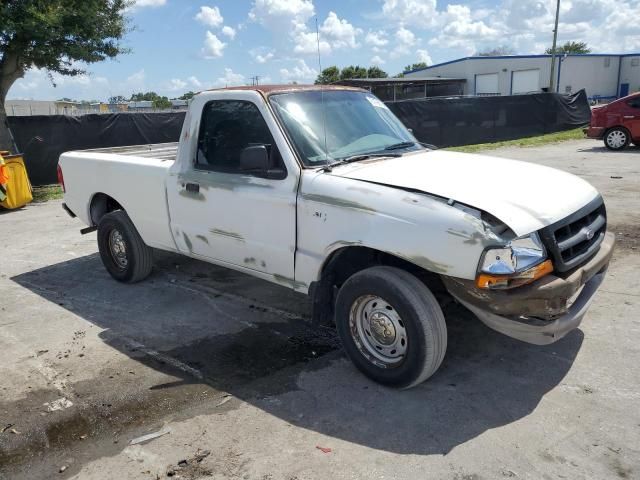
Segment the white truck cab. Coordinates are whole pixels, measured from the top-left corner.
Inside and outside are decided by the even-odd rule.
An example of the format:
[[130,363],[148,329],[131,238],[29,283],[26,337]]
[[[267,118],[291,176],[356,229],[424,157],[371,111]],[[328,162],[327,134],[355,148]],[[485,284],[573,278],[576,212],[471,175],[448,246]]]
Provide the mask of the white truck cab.
[[89,226],[84,231],[97,229],[99,250],[105,267],[116,280],[136,283],[152,271],[152,248],[170,251],[228,267],[311,295],[315,322],[335,322],[347,355],[364,374],[384,384],[407,388],[431,377],[443,360],[447,343],[446,321],[437,299],[452,296],[491,328],[535,345],[554,342],[579,325],[605,273],[613,251],[614,237],[606,231],[606,212],[601,196],[590,184],[570,174],[534,164],[484,156],[434,150],[421,145],[381,101],[368,92],[356,88],[285,85],[230,88],[203,92],[192,99],[178,143],[67,152],[60,157],[59,169],[65,188],[65,209]]

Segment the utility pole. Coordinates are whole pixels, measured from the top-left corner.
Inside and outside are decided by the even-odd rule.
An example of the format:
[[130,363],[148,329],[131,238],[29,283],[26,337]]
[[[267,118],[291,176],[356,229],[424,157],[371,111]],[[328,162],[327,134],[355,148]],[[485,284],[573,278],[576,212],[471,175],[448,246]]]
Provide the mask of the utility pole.
[[555,91],[554,85],[555,69],[556,44],[557,42],[558,26],[559,16],[560,0],[557,0],[557,4],[555,20],[555,26],[553,32],[554,33],[551,57],[550,82],[549,92],[552,93]]

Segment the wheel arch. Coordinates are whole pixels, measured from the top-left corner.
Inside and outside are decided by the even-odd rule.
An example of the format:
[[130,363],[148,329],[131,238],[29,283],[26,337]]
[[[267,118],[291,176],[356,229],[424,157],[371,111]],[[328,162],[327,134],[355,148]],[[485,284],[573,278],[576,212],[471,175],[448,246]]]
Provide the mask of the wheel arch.
[[433,292],[446,294],[446,290],[439,274],[405,258],[393,253],[363,245],[349,245],[336,248],[327,256],[320,269],[317,281],[312,282],[309,293],[312,299],[313,311],[313,322],[323,325],[332,323],[336,296],[341,285],[350,277],[356,273],[372,266],[392,266],[408,272],[420,279]]
[[118,210],[122,210],[126,211],[123,207],[121,203],[109,195],[101,192],[98,192],[93,195],[89,204],[89,218],[93,225],[97,225],[102,217],[108,213]]
[[612,130],[616,129],[620,129],[624,130],[627,134],[631,138],[630,132],[628,128],[623,125],[617,124],[606,128],[604,134],[605,136]]

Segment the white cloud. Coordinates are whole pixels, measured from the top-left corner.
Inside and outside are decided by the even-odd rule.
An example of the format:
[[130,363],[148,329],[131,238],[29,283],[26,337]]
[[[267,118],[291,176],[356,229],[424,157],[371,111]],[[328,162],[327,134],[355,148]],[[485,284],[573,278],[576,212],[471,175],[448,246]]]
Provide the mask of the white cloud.
[[437,16],[436,0],[384,0],[382,11],[384,18],[388,20],[394,20],[401,24],[413,25],[425,28],[432,27],[436,24]]
[[280,74],[282,81],[287,83],[295,81],[298,82],[302,82],[309,81],[316,78],[318,74],[317,70],[314,69],[308,66],[304,60],[298,60],[297,64],[293,67],[289,69],[285,68],[280,69]]
[[381,47],[387,45],[389,41],[386,36],[386,33],[382,31],[369,31],[365,37],[365,41],[366,43],[375,47]]
[[471,37],[487,39],[489,37],[496,37],[499,33],[497,30],[488,26],[482,21],[473,21],[469,7],[460,5],[447,5],[446,15],[446,22],[442,31],[446,35],[454,37]]
[[146,76],[144,68],[127,77],[125,81],[125,85],[132,89],[138,89],[143,90]]
[[168,90],[173,91],[180,91],[184,90],[187,85],[187,82],[180,79],[171,79],[167,88]]
[[400,27],[395,33],[396,45],[391,53],[391,57],[395,58],[408,55],[417,41],[416,37],[414,33],[408,29],[404,27]]
[[203,56],[208,59],[223,57],[223,51],[227,44],[221,41],[215,34],[207,30],[204,45],[202,52]]
[[216,85],[228,87],[232,86],[236,86],[245,84],[245,76],[241,74],[235,72],[230,68],[225,68],[224,71],[225,73],[223,77],[219,77],[216,81]]
[[355,38],[362,33],[362,29],[356,28],[345,19],[341,19],[331,10],[319,29],[323,36],[323,38],[328,38],[331,45],[334,49],[347,48],[357,48],[358,44]]
[[233,28],[229,26],[224,26],[221,31],[221,33],[231,39],[234,39],[236,35],[236,30]]
[[433,62],[429,53],[426,49],[419,49],[415,52],[418,54],[418,61],[426,63],[427,65],[431,65],[434,63]]
[[194,76],[190,76],[187,80],[193,87],[198,88],[202,88],[202,84],[198,78]]
[[315,13],[313,2],[310,0],[255,0],[249,14],[250,20],[258,23],[271,30],[279,33],[291,31],[292,28],[297,30],[304,27],[306,23]]
[[376,55],[370,59],[370,64],[379,66],[384,64],[385,62],[380,56]]
[[295,43],[294,52],[301,54],[317,54],[319,48],[321,55],[328,55],[331,51],[331,45],[326,41],[321,38],[318,45],[318,38],[316,32],[307,32],[301,31],[295,34],[294,39]]
[[135,0],[132,4],[128,9],[134,10],[146,7],[157,7],[164,6],[167,0]]
[[263,64],[267,63],[268,61],[274,57],[274,54],[271,52],[269,52],[264,55],[256,54],[255,59],[258,63]]
[[8,94],[8,99],[23,99],[52,100],[65,97],[80,100],[106,99],[107,93],[111,88],[109,80],[105,77],[86,74],[75,76],[64,76],[53,72],[50,77],[45,69],[34,68],[27,71],[23,78],[17,80],[13,85]]
[[213,7],[205,6],[201,6],[198,14],[196,14],[195,19],[204,25],[216,28],[222,25],[224,20],[217,5]]
[[399,43],[404,45],[411,46],[415,44],[416,39],[414,33],[407,29],[402,27],[397,31],[395,36]]

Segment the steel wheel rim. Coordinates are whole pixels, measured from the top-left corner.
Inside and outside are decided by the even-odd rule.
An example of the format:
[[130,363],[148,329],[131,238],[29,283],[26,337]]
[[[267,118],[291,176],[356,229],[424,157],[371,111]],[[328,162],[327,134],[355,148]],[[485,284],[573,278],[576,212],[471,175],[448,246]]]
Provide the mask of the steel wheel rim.
[[615,148],[621,148],[626,142],[627,138],[625,133],[619,130],[611,131],[607,136],[607,142],[610,147]]
[[111,257],[119,268],[124,269],[128,266],[128,262],[126,244],[122,235],[117,229],[112,229],[109,234],[109,249]]
[[372,363],[383,368],[397,367],[405,358],[408,346],[407,332],[403,321],[395,308],[381,297],[373,295],[364,295],[354,301],[350,310],[349,320],[350,332],[356,346],[362,355]]

